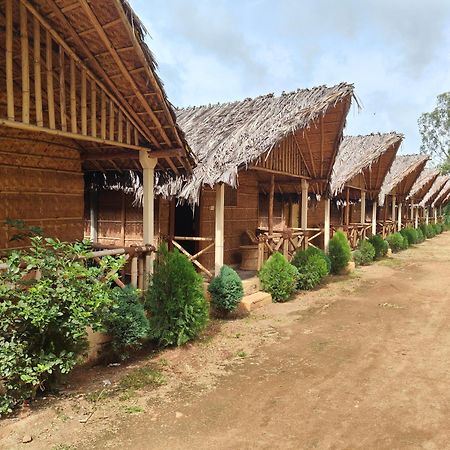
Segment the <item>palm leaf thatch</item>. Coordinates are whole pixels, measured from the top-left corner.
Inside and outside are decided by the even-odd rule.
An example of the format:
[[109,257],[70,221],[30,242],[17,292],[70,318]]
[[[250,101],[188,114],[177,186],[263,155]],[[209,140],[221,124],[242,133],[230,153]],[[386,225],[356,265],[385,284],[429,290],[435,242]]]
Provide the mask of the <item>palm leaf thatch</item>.
[[419,204],[419,206],[424,207],[431,205],[434,200],[440,192],[444,185],[449,179],[449,176],[445,175],[441,175],[436,178],[436,179],[428,192]]
[[[333,196],[335,196],[343,191],[347,183],[350,183],[353,178],[360,174],[366,175],[366,172],[375,172],[377,175],[373,177],[373,186],[366,186],[373,191],[379,191],[384,178],[391,166],[400,145],[403,139],[403,135],[395,132],[381,134],[381,133],[360,136],[345,136],[339,148],[333,169],[330,186],[330,190]],[[387,158],[382,158],[384,154]]]
[[409,198],[413,199],[417,202],[421,201],[429,190],[436,179],[439,175],[440,172],[439,169],[433,168],[428,168],[423,171],[416,181],[411,189],[410,193],[408,197]]
[[200,191],[203,185],[213,186],[219,183],[225,183],[236,188],[238,171],[248,167],[263,155],[268,155],[278,142],[300,130],[309,128],[314,121],[325,115],[328,109],[345,100],[353,97],[353,84],[342,83],[332,87],[323,86],[295,91],[277,96],[271,94],[235,102],[182,109],[177,112],[177,120],[184,132],[191,148],[199,162],[187,180],[177,180],[160,188],[158,193],[166,196],[177,195],[181,200],[194,204],[198,203]]
[[402,197],[406,197],[410,191],[417,178],[423,170],[429,158],[427,155],[413,154],[411,155],[398,155],[395,159],[388,174],[387,174],[385,178],[379,194],[379,202],[380,206],[384,205],[385,198],[387,195],[394,194]]
[[447,196],[450,192],[450,179],[448,179],[434,200],[431,205],[432,207],[436,207],[441,205]]

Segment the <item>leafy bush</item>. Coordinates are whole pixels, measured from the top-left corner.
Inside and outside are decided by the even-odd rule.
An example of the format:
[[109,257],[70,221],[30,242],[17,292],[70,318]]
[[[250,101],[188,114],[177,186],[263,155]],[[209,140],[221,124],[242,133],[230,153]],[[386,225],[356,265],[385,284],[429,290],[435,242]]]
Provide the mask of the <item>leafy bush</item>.
[[428,237],[428,226],[425,224],[421,224],[420,227],[419,227],[422,232],[422,233],[424,237],[424,239],[427,239]]
[[235,310],[239,304],[244,294],[242,281],[237,273],[231,267],[224,265],[221,269],[219,275],[213,279],[209,285],[208,290],[211,295],[211,300],[214,307],[218,310],[224,313],[230,312]]
[[146,297],[145,306],[150,315],[150,337],[158,341],[160,345],[166,346],[173,345],[182,345],[194,338],[204,329],[208,320],[208,306],[203,293],[203,282],[201,276],[197,274],[191,262],[177,250],[170,253],[164,243],[158,251],[154,267],[154,272],[151,278]]
[[322,250],[316,247],[310,246],[305,250],[299,250],[295,253],[291,262],[298,270],[301,265],[306,263],[309,258],[314,255],[318,255],[325,260],[327,268],[327,272],[326,274],[330,273],[331,269],[331,262],[329,256]]
[[[299,261],[294,261],[298,264],[296,267],[298,271],[298,276],[297,289],[308,290],[312,289],[319,284],[324,277],[329,273],[326,259],[319,252],[311,252],[306,259],[300,263]],[[293,260],[292,264],[294,264]]]
[[417,244],[418,240],[417,230],[411,227],[408,227],[403,229],[399,232],[403,235],[404,239],[405,237],[408,241],[408,245],[410,246],[416,244]]
[[383,257],[387,254],[389,246],[387,242],[379,235],[373,235],[369,238],[369,242],[373,245],[375,252],[375,259],[378,259]]
[[375,257],[375,249],[373,245],[367,240],[364,239],[359,242],[357,250],[354,252],[353,257],[355,264],[360,265],[368,265],[372,263]]
[[142,340],[149,336],[149,322],[145,313],[144,307],[140,300],[138,291],[130,285],[123,289],[117,287],[113,289],[111,295],[113,300],[111,305],[104,314],[103,322],[107,333],[111,335],[113,349],[125,359],[128,355],[128,350],[141,348]]
[[419,228],[415,231],[417,231],[417,242],[420,243],[424,242],[425,238],[424,234],[423,233],[421,228]]
[[341,231],[337,231],[332,238],[329,243],[329,252],[328,252],[331,263],[331,273],[338,273],[347,266],[351,258],[351,251],[346,235]]
[[437,235],[442,233],[443,229],[442,225],[440,223],[436,223],[434,226],[434,227],[436,234]]
[[110,283],[124,263],[124,258],[103,257],[99,266],[87,266],[84,259],[77,258],[76,255],[87,257],[91,250],[88,241],[70,244],[39,236],[28,236],[30,240],[30,246],[27,250],[14,251],[6,258],[7,270],[0,272],[0,415],[9,412],[14,405],[25,399],[34,398],[39,388],[43,390],[56,382],[63,374],[67,374],[75,365],[79,356],[87,347],[87,326],[97,331],[102,328],[101,312],[111,303]]
[[433,225],[434,224],[429,224],[427,225],[426,226],[426,237],[428,238],[432,238],[436,236],[436,231]]
[[393,253],[396,253],[404,249],[405,245],[405,241],[403,237],[400,233],[396,232],[387,236],[386,240],[388,243]]
[[296,288],[298,277],[298,270],[291,264],[287,260],[281,253],[275,252],[265,263],[258,275],[262,284],[263,289],[271,294],[274,301],[281,302],[287,301]]

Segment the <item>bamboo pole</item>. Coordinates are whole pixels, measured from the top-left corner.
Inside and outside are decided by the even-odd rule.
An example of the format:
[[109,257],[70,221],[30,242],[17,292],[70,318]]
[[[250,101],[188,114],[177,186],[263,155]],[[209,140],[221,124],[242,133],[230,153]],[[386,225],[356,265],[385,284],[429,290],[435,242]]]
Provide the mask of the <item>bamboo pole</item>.
[[349,226],[350,222],[350,190],[348,187],[346,190],[346,198],[345,217],[345,225],[348,226]]
[[85,70],[82,70],[81,73],[81,130],[82,134],[86,136],[87,134],[87,75]]
[[102,139],[106,139],[106,95],[104,91],[102,91],[101,94],[101,137]]
[[50,129],[56,129],[55,116],[54,93],[53,72],[53,57],[52,42],[50,33],[47,30],[46,35],[46,68],[47,90],[48,121]]
[[372,235],[375,235],[377,230],[377,203],[375,200],[372,205]]
[[13,121],[15,120],[14,103],[14,87],[13,83],[14,79],[13,74],[13,4],[12,0],[6,0],[5,9],[6,31],[6,80],[7,102],[7,114],[8,120]]
[[325,198],[325,202],[324,221],[324,248],[325,252],[328,252],[329,247],[330,235],[330,219],[331,201],[329,198]]
[[114,105],[112,101],[110,101],[109,104],[109,138],[112,142],[114,140],[115,132],[115,114]]
[[123,114],[121,109],[119,109],[118,114],[118,140],[119,142],[123,142]]
[[61,46],[59,49],[59,67],[60,71],[59,82],[60,110],[61,126],[61,130],[65,132],[67,131],[66,103],[65,90],[66,89],[65,82],[65,58],[64,51]]
[[275,187],[274,176],[273,173],[271,177],[270,188],[269,198],[268,217],[268,230],[270,236],[273,232],[273,220],[274,200],[274,193]]
[[76,71],[74,59],[70,58],[70,100],[71,122],[71,132],[77,135],[77,105],[76,84]]
[[34,68],[35,100],[36,118],[36,122],[38,126],[43,126],[43,119],[42,96],[41,66],[41,35],[40,24],[36,17],[34,17],[33,22],[33,44]]
[[30,119],[30,85],[29,60],[28,26],[27,10],[21,1],[20,4],[20,23],[21,45],[21,57],[22,79],[22,122],[29,125]]
[[361,224],[365,224],[366,216],[366,193],[365,191],[361,191]]
[[137,288],[138,284],[138,259],[135,255],[131,260],[131,285],[135,288]]
[[225,185],[222,183],[216,186],[216,194],[215,217],[215,275],[218,275],[224,263],[224,228],[225,224],[224,219],[224,199]]
[[96,83],[94,79],[90,79],[91,95],[91,136],[93,137],[97,137],[97,98]]

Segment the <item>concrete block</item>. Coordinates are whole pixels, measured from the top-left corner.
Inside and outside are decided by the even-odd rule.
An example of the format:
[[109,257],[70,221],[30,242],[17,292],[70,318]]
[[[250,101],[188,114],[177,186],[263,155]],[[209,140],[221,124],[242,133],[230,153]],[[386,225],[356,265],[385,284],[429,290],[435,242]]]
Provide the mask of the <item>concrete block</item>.
[[272,303],[272,298],[271,294],[265,292],[259,291],[260,292],[253,293],[249,295],[244,296],[240,303],[239,308],[239,312],[244,313],[248,313],[265,305]]

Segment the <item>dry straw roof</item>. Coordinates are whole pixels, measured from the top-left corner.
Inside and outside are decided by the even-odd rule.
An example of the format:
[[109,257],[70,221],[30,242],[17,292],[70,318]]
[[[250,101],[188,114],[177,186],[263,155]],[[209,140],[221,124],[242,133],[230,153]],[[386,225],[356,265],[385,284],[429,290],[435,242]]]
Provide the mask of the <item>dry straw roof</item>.
[[384,165],[383,170],[378,182],[374,182],[379,186],[372,186],[375,190],[379,190],[385,175],[390,168],[397,151],[403,139],[403,135],[395,132],[380,134],[380,133],[361,136],[345,136],[340,146],[333,169],[330,188],[332,195],[336,195],[342,192],[346,184],[350,182],[357,175],[363,173],[368,169],[380,162],[382,156],[392,149],[392,151]]
[[177,120],[184,132],[191,148],[198,160],[197,166],[188,180],[177,180],[163,187],[159,192],[164,195],[176,195],[192,204],[197,203],[202,185],[213,186],[221,182],[236,187],[238,170],[249,166],[263,154],[269,154],[278,142],[299,130],[308,128],[318,118],[325,115],[328,109],[343,101],[353,98],[353,84],[342,83],[332,87],[323,86],[295,91],[277,96],[271,94],[229,103],[187,108],[178,111]]
[[395,193],[396,195],[407,196],[417,178],[422,171],[429,158],[427,155],[414,154],[412,155],[398,155],[395,159],[389,172],[385,178],[379,196],[379,203],[382,207],[384,204],[385,197],[390,194]]
[[414,198],[416,202],[422,200],[440,173],[439,169],[433,168],[428,168],[423,171],[414,184],[410,191],[409,198]]
[[449,176],[445,175],[441,175],[436,178],[436,179],[428,192],[420,203],[419,206],[426,207],[430,205],[438,195],[446,182],[449,180]]
[[432,203],[432,207],[435,207],[441,205],[446,198],[447,196],[450,192],[450,179],[448,179]]

